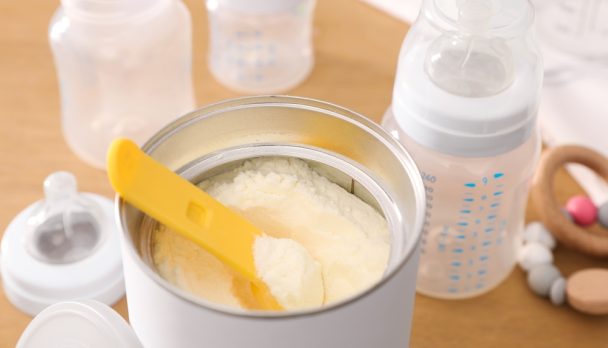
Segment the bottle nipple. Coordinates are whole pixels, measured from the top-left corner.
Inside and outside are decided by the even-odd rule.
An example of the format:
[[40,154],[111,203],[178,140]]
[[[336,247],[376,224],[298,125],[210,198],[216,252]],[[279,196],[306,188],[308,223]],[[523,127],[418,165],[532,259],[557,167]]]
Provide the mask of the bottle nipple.
[[481,0],[461,0],[456,2],[457,10],[456,30],[447,31],[432,42],[428,49],[425,64],[425,71],[435,85],[449,93],[466,97],[485,97],[497,94],[509,87],[513,81],[513,70],[512,53],[504,39],[497,37],[492,37],[490,31],[492,21],[499,12],[500,6],[499,1]]
[[33,257],[45,263],[62,264],[75,262],[90,256],[103,239],[104,235],[104,222],[101,208],[91,199],[77,192],[77,183],[75,178],[70,172],[54,172],[44,180],[44,188],[45,198],[29,218],[27,223],[28,227],[26,241],[27,250]]

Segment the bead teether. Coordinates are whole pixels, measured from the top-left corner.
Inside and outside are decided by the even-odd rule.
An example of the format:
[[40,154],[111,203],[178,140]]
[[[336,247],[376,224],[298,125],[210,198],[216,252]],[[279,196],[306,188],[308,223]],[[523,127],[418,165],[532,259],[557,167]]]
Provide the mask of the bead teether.
[[568,210],[575,222],[570,221],[563,213],[553,193],[553,181],[556,171],[567,163],[576,163],[587,167],[605,180],[608,180],[608,159],[596,152],[586,147],[569,145],[556,147],[547,150],[541,159],[538,169],[534,178],[531,193],[531,197],[539,213],[541,221],[551,231],[558,241],[575,250],[597,257],[608,257],[608,234],[592,233],[581,226],[594,223],[598,214],[596,208],[588,209],[589,202],[582,198],[577,198],[569,203]]

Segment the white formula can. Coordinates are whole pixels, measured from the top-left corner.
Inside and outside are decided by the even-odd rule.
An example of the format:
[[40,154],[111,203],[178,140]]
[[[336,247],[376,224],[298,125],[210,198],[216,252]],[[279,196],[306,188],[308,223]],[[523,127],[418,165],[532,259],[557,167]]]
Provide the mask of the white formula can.
[[285,348],[367,348],[371,347],[403,348],[408,346],[412,318],[419,252],[419,242],[424,216],[424,188],[415,164],[402,146],[373,122],[346,109],[314,100],[290,97],[252,97],[221,102],[191,113],[167,126],[143,146],[144,150],[157,160],[195,183],[250,158],[265,156],[285,156],[302,158],[324,175],[378,209],[386,218],[390,227],[392,241],[389,265],[382,279],[365,291],[352,297],[318,309],[286,312],[248,312],[224,307],[180,290],[158,275],[150,255],[150,233],[155,222],[121,200],[117,201],[118,219],[123,232],[123,259],[130,323],[143,345],[148,348],[187,347],[236,348],[249,347]]

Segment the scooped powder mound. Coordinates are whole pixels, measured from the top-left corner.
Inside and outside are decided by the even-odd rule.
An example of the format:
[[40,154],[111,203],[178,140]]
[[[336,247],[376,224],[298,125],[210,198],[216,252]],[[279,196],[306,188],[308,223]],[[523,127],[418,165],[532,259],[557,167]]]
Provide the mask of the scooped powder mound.
[[254,245],[254,258],[256,270],[260,279],[267,285],[271,293],[284,309],[302,309],[318,307],[324,303],[324,290],[321,266],[308,252],[303,246],[291,239],[263,236],[256,238]]
[[[390,250],[390,236],[386,220],[372,207],[344,189],[316,172],[303,160],[280,157],[264,157],[247,161],[237,168],[202,182],[199,186],[212,196],[248,220],[271,237],[291,239],[304,248],[320,266],[324,291],[324,305],[350,297],[368,288],[381,278],[386,268]],[[181,288],[214,302],[229,306],[241,306],[231,290],[232,278],[228,269],[205,251],[170,231],[160,229],[154,235],[153,258],[159,273],[165,279]],[[302,275],[310,275],[305,267],[299,270]],[[282,257],[270,257],[269,259],[286,262]],[[284,289],[298,289],[293,285]]]

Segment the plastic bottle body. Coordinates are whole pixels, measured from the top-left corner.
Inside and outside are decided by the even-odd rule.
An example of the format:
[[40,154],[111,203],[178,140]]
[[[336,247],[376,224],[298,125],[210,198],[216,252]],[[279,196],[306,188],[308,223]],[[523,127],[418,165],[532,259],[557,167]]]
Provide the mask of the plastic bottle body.
[[472,297],[488,291],[505,279],[515,264],[520,232],[523,226],[528,185],[540,153],[540,138],[537,133],[536,120],[542,82],[542,61],[533,34],[533,9],[528,0],[426,0],[418,18],[408,33],[401,50],[391,105],[383,120],[383,126],[403,143],[419,166],[427,191],[427,212],[417,284],[419,292],[434,297],[449,299]]
[[523,229],[527,196],[530,182],[540,154],[541,146],[539,134],[535,130],[526,141],[517,148],[497,156],[468,158],[442,153],[421,145],[408,136],[398,124],[389,108],[383,119],[383,126],[406,147],[418,165],[424,182],[427,196],[427,209],[422,241],[421,258],[417,281],[417,289],[420,293],[434,297],[452,299],[473,297],[491,290],[505,279],[515,266],[517,251],[521,243],[520,235]]
[[[214,77],[222,84],[234,90],[246,93],[276,93],[288,90],[301,83],[310,73],[314,64],[314,58],[312,42],[312,22],[315,0],[285,1],[282,8],[263,11],[255,11],[230,4],[232,1],[218,0],[206,0],[209,17],[209,67]],[[292,6],[284,6],[289,2]]]
[[195,107],[191,71],[191,25],[189,13],[181,1],[167,0],[158,0],[147,3],[139,1],[146,7],[131,17],[95,16],[66,7],[79,1],[65,1],[63,6],[56,13],[48,30],[60,87],[63,133],[71,149],[84,160],[94,166],[101,168],[105,166],[106,150],[112,139],[119,137],[128,137],[141,144],[164,125]]

